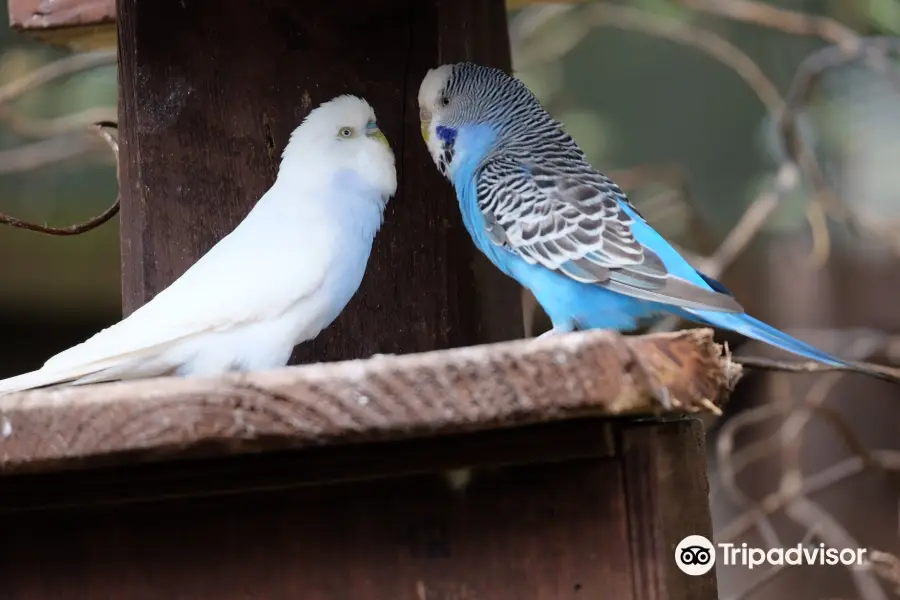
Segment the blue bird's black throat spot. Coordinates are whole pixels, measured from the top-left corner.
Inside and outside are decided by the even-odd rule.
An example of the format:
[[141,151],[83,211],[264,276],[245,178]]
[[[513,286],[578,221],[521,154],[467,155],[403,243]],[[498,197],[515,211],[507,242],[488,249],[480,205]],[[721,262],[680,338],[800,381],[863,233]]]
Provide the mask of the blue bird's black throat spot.
[[436,131],[438,138],[441,142],[441,155],[439,159],[439,169],[442,174],[447,176],[449,172],[449,166],[452,162],[455,141],[457,136],[457,130],[443,126],[437,126]]
[[453,146],[456,140],[457,132],[455,129],[439,125],[436,128],[436,132],[438,137],[444,145]]

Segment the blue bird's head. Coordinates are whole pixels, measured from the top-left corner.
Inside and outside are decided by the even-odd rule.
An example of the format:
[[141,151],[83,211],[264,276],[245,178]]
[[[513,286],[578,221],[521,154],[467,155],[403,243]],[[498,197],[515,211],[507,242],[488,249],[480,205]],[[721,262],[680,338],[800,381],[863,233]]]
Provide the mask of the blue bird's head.
[[428,72],[421,83],[418,98],[422,136],[437,167],[445,176],[449,176],[456,153],[460,132],[467,129],[490,133],[490,135],[473,136],[492,146],[512,142],[528,129],[529,120],[541,115],[548,117],[536,98],[524,84],[501,70],[469,63],[445,64]]

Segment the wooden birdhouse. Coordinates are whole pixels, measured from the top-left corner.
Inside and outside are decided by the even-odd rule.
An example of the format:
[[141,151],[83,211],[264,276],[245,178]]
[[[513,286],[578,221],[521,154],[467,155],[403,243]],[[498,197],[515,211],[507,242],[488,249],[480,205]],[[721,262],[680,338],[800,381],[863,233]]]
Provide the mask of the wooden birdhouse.
[[[0,399],[0,597],[4,600],[239,600],[495,600],[630,599],[711,600],[717,597],[714,572],[694,578],[676,569],[676,543],[689,534],[711,535],[702,426],[683,413],[723,401],[736,377],[707,330],[626,338],[604,331],[511,342],[523,336],[519,289],[478,255],[463,227],[453,192],[433,166],[420,137],[416,95],[426,69],[462,59],[510,69],[506,13],[502,0],[337,0],[317,4],[292,0],[8,0],[12,25],[41,39],[80,49],[118,49],[122,279],[125,315],[153,297],[238,223],[273,182],[287,138],[312,107],[340,93],[368,98],[397,157],[399,189],[386,214],[363,286],[335,324],[293,356],[293,367],[214,380],[161,379],[21,393]],[[663,414],[634,355],[640,354],[681,405]]]

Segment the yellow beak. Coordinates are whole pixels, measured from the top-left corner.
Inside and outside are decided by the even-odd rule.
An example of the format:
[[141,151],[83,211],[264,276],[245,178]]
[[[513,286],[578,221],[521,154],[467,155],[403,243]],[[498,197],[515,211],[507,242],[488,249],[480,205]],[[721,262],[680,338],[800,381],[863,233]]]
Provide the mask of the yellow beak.
[[389,148],[391,147],[387,139],[380,129],[376,128],[368,133],[367,135],[371,138],[382,143]]
[[421,120],[420,122],[421,136],[427,145],[429,141],[430,131],[430,126],[431,120]]

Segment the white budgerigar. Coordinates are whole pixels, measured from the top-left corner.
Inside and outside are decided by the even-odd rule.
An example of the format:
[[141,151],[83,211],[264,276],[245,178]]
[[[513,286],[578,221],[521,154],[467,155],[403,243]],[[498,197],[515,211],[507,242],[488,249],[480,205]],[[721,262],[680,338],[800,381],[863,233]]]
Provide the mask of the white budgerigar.
[[358,97],[343,95],[316,107],[293,133],[285,149],[276,181],[237,228],[224,238],[170,286],[125,319],[76,346],[49,359],[40,370],[0,381],[0,394],[63,383],[79,384],[169,375],[200,376],[279,367],[287,363],[295,345],[313,338],[339,315],[359,287],[365,271],[374,238],[382,223],[384,207],[397,188],[394,156],[369,104]]

